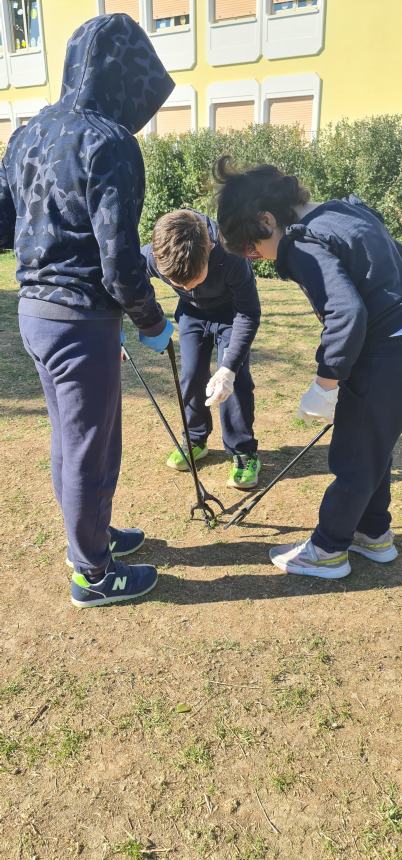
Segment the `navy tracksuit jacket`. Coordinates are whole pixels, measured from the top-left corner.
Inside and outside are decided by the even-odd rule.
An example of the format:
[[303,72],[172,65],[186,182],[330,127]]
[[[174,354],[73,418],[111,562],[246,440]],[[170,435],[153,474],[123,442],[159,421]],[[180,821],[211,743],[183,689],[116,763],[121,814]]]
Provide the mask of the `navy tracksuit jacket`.
[[336,478],[324,495],[319,514],[319,522],[312,537],[314,543],[329,552],[346,549],[350,545],[355,529],[376,539],[388,529],[391,521],[389,510],[392,451],[402,430],[402,336],[396,336],[402,328],[402,246],[394,241],[386,229],[379,215],[352,194],[348,199],[330,201],[317,207],[297,224],[290,226],[279,244],[276,265],[279,276],[297,281],[308,297],[323,326],[320,345],[317,352],[318,375],[338,380],[340,388],[329,455],[329,465]]

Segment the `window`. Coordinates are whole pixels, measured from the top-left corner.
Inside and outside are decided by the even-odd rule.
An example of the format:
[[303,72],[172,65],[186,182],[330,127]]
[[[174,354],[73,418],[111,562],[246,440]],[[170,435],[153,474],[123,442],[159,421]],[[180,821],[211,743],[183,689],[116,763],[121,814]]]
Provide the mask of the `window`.
[[312,132],[313,100],[313,96],[302,96],[300,97],[294,97],[274,98],[269,100],[268,105],[268,115],[267,120],[270,124],[277,125],[299,125],[304,136],[311,140]]
[[0,143],[7,144],[10,137],[12,133],[12,124],[10,119],[6,118],[0,118]]
[[214,7],[214,18],[215,22],[240,19],[247,17],[256,17],[256,0],[215,0]]
[[189,0],[151,0],[152,32],[158,32],[184,26],[189,26],[190,20]]
[[214,126],[215,130],[241,129],[254,122],[254,103],[251,101],[236,101],[224,103],[215,103],[213,107],[214,109]]
[[164,136],[170,134],[182,134],[191,130],[192,126],[192,112],[190,104],[183,106],[175,106],[163,108],[156,115],[155,131],[160,136]]
[[38,0],[8,0],[8,8],[9,12],[11,41],[10,49],[12,53],[34,49],[41,47],[41,37],[39,25],[39,17]]
[[293,12],[311,11],[318,8],[318,0],[271,0],[271,14],[277,14]]
[[105,14],[124,13],[132,17],[135,21],[139,22],[139,0],[105,0]]

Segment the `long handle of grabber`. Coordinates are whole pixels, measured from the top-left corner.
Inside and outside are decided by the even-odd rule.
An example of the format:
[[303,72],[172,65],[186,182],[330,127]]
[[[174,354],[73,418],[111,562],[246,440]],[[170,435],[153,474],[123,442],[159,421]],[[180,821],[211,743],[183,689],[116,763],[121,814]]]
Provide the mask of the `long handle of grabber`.
[[146,381],[138,369],[132,357],[124,345],[122,347],[123,353],[132,366],[137,376],[148,395],[172,441],[187,463],[187,464],[191,470],[191,463],[184,452],[159,406]]
[[203,502],[199,479],[195,463],[192,445],[190,437],[187,419],[180,384],[177,368],[174,345],[172,340],[170,339],[167,348],[168,355],[170,360],[181,414],[184,432],[186,440],[191,469],[197,496],[197,501],[202,504]]
[[259,491],[249,503],[238,510],[231,519],[224,527],[225,530],[237,521],[241,522],[266,494],[292,467],[292,466],[306,454],[308,450],[312,448],[333,425],[332,424],[328,424],[317,434],[299,454],[295,456],[279,474],[272,480],[268,486]]

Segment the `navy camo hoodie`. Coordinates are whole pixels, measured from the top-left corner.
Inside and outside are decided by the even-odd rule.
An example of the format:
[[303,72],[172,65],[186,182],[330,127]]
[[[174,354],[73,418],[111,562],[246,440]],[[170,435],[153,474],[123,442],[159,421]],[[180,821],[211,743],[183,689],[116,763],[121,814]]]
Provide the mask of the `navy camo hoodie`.
[[13,133],[0,170],[0,248],[15,248],[22,312],[52,319],[113,316],[126,312],[138,328],[152,336],[163,328],[164,317],[146,273],[146,264],[141,254],[137,228],[143,204],[145,185],[143,160],[138,143],[132,135],[141,129],[164,103],[174,86],[143,30],[126,14],[116,14],[96,17],[82,25],[68,42],[60,101],[45,108],[24,127]]

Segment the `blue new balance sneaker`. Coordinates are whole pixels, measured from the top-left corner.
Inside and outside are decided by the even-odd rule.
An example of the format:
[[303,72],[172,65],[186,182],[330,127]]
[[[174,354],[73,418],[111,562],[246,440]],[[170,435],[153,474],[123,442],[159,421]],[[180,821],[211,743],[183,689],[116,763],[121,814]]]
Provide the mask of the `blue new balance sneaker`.
[[150,565],[128,565],[118,561],[111,561],[102,579],[97,582],[92,582],[87,579],[84,574],[73,571],[71,586],[71,602],[78,607],[101,606],[126,601],[132,601],[150,592],[156,585],[158,578],[157,569]]
[[143,545],[145,538],[144,532],[137,528],[118,529],[111,526],[109,528],[111,536],[110,544],[109,544],[113,559],[117,559],[131,554],[138,550]]
[[[130,555],[135,552],[144,544],[145,536],[143,531],[137,528],[127,529],[118,529],[110,526],[109,529],[111,537],[109,546],[113,560]],[[67,546],[67,553],[66,562],[69,567],[73,568],[74,566],[71,556],[69,546]]]

